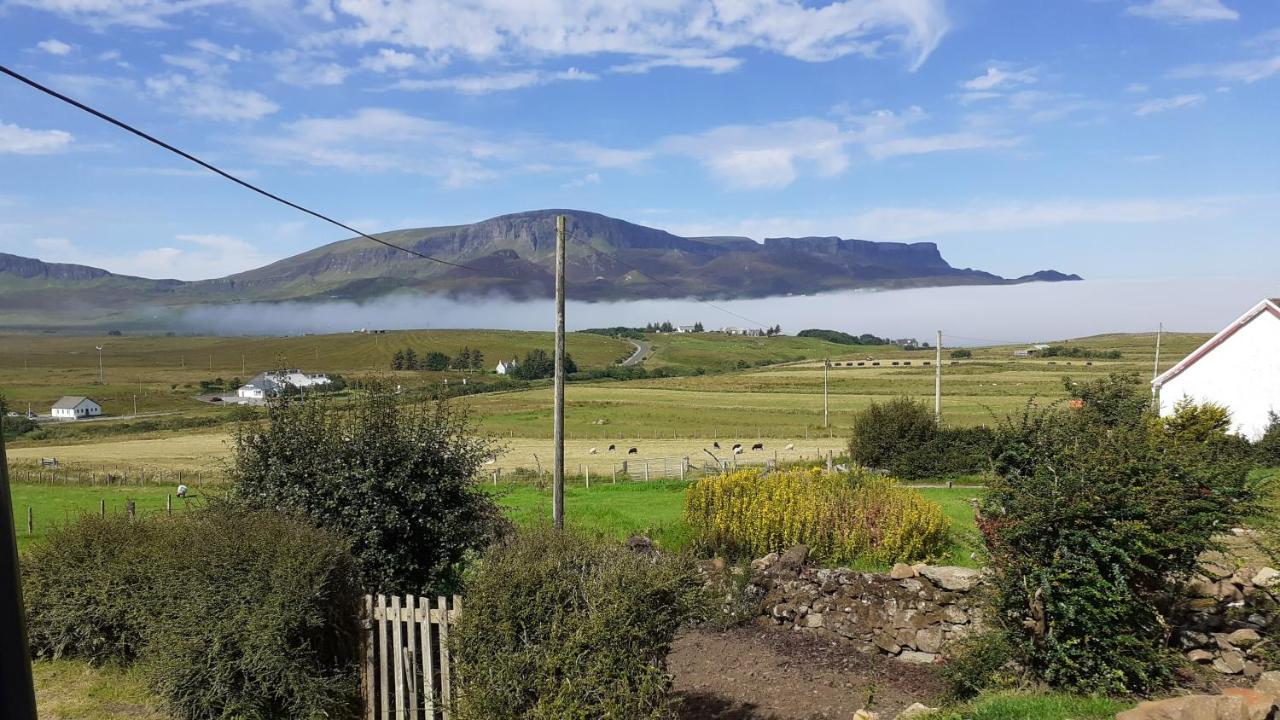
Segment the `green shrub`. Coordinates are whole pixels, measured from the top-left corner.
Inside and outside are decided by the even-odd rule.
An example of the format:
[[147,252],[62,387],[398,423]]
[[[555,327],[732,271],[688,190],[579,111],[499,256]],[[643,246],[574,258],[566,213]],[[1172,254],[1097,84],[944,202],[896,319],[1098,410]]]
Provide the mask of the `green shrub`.
[[704,548],[734,557],[759,556],[798,544],[806,544],[815,558],[826,563],[884,563],[921,560],[939,555],[947,548],[950,524],[940,506],[916,492],[858,469],[852,476],[826,474],[817,469],[794,469],[767,473],[755,470],[704,476],[687,490],[685,519]]
[[156,516],[140,520],[89,516],[52,532],[44,542],[32,548],[22,568],[33,653],[40,657],[81,657],[96,662],[137,662],[150,685],[178,717],[197,719],[350,717],[358,701],[359,588],[355,584],[354,562],[340,537],[275,513],[249,512],[224,507],[172,517]]
[[973,357],[972,351],[966,348],[960,348],[950,352],[950,357],[953,359],[969,359]]
[[881,403],[872,403],[869,407],[855,413],[849,447],[849,456],[855,463],[883,470],[897,478],[915,479],[974,473],[988,468],[994,434],[989,428],[945,428],[938,425],[934,411],[924,404],[904,396]]
[[941,673],[947,685],[948,695],[953,700],[969,699],[988,689],[1016,685],[1016,675],[1008,669],[1014,657],[1012,648],[1006,635],[1000,629],[973,635],[948,645]]
[[1280,467],[1280,416],[1273,412],[1269,416],[1269,424],[1264,434],[1255,444],[1255,463],[1262,467]]
[[458,717],[467,720],[537,719],[542,720],[667,718],[670,683],[664,665],[675,632],[690,614],[699,584],[690,559],[634,551],[622,545],[544,528],[523,531],[491,549],[466,580],[466,605],[455,629],[454,645],[461,688]]
[[486,461],[497,451],[491,440],[475,435],[468,417],[443,401],[400,406],[393,389],[384,382],[370,382],[360,394],[343,405],[312,397],[278,399],[269,404],[263,423],[244,423],[237,427],[231,471],[234,497],[254,508],[283,510],[306,517],[318,526],[342,532],[352,542],[352,550],[359,563],[359,579],[364,587],[388,593],[452,592],[465,554],[484,548],[501,526],[502,516],[497,504],[474,480]]
[[1195,570],[1201,553],[1216,546],[1214,535],[1256,512],[1256,493],[1238,444],[1219,431],[1206,436],[1158,431],[1162,424],[1151,414],[1148,386],[1134,376],[1116,375],[1084,385],[1066,382],[1086,403],[1080,410],[1030,409],[1002,425],[995,464],[996,476],[982,500],[979,525],[997,573],[996,616],[1014,647],[1017,659],[1034,676],[1053,685],[1100,693],[1144,693],[1169,682],[1172,672],[1164,610],[1171,589]]

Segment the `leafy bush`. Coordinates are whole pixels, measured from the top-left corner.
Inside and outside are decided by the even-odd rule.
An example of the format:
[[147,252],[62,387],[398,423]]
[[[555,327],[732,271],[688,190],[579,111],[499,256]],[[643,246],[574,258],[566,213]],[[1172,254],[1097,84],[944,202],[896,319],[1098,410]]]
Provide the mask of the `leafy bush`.
[[856,345],[887,345],[891,342],[885,338],[881,338],[871,334],[864,334],[856,336],[840,331],[821,329],[805,329],[797,333],[797,337],[810,337],[822,339],[835,344]]
[[669,710],[669,681],[664,664],[675,632],[689,615],[699,584],[690,559],[633,551],[622,545],[543,528],[524,531],[491,549],[467,579],[465,608],[455,629],[454,645],[461,688],[458,716],[464,720],[638,718],[664,718]]
[[939,555],[948,543],[949,523],[940,506],[916,492],[859,470],[852,476],[826,474],[817,469],[798,469],[766,473],[756,470],[745,470],[727,474],[705,476],[687,490],[685,518],[704,547],[736,557],[746,555],[759,556],[797,544],[806,544],[816,559],[831,563],[916,561]]
[[501,513],[493,498],[473,481],[485,461],[497,452],[492,440],[475,435],[467,415],[442,401],[399,406],[393,389],[384,382],[370,382],[360,395],[342,406],[311,397],[277,399],[268,406],[265,423],[248,423],[237,426],[230,476],[234,480],[233,497],[255,508],[284,510],[304,516],[319,526],[339,531],[351,539],[352,550],[359,563],[359,579],[366,588],[388,593],[451,592],[464,555],[485,547],[502,524]]
[[[540,349],[536,349],[526,353],[525,357],[511,373],[513,377],[523,380],[534,380],[550,378],[554,376],[555,364],[554,356]],[[578,367],[570,355],[566,352],[564,366],[564,370],[566,375],[578,372]]]
[[869,407],[854,414],[849,449],[850,458],[856,463],[884,470],[895,477],[914,479],[979,472],[989,466],[989,457],[994,434],[988,428],[939,428],[933,409],[905,396],[882,403],[872,403]]
[[1258,465],[1264,467],[1280,467],[1280,416],[1273,412],[1269,414],[1269,425],[1263,436],[1255,444],[1255,460]]
[[946,683],[949,697],[955,701],[971,698],[988,689],[1015,686],[1017,681],[1016,675],[1008,670],[1014,657],[1012,648],[1006,635],[1000,629],[972,635],[949,645],[940,671]]
[[999,434],[995,477],[982,501],[979,525],[997,573],[996,616],[1014,646],[1016,657],[1032,674],[1050,684],[1094,692],[1119,693],[1146,692],[1170,681],[1171,671],[1163,609],[1174,584],[1193,573],[1201,553],[1215,546],[1214,535],[1256,511],[1255,495],[1239,445],[1220,432],[1204,435],[1165,432],[1150,410],[1148,387],[1136,377],[1118,374],[1084,385],[1066,382],[1086,403],[1077,411],[1031,408],[1004,423]]
[[358,703],[359,590],[355,583],[354,561],[340,538],[279,514],[248,512],[224,507],[175,517],[155,516],[141,520],[89,516],[52,532],[44,542],[32,548],[23,564],[25,594],[33,651],[39,658],[80,657],[96,662],[138,662],[147,681],[179,718],[206,719],[350,716]]
[[969,359],[973,357],[972,350],[961,348],[950,352],[950,357],[953,359]]

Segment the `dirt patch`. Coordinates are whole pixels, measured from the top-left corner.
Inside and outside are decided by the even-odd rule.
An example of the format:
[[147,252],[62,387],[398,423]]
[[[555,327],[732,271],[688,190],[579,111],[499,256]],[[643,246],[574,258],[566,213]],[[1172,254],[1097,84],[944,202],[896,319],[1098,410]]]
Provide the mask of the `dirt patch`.
[[845,644],[822,641],[807,634],[752,626],[721,632],[689,630],[677,638],[668,660],[675,692],[682,702],[679,717],[685,720],[812,720],[826,718],[848,719],[857,709],[867,708],[889,718],[915,701],[928,703],[939,696],[944,688],[935,668],[858,652]]

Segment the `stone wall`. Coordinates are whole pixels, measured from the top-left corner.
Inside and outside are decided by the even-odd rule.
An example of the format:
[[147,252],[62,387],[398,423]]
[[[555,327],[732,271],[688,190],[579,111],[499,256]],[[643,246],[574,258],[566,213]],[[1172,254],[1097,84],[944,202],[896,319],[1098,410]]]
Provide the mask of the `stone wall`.
[[781,555],[772,554],[753,562],[751,584],[762,601],[761,610],[766,622],[854,643],[864,651],[888,654],[908,662],[929,663],[936,661],[945,644],[980,630],[976,593],[982,572],[961,567],[896,565],[889,574],[866,573],[845,569],[821,569],[804,566],[808,550],[801,545]]
[[1280,572],[1268,567],[1233,569],[1212,563],[1204,563],[1198,576],[1189,583],[1185,599],[1179,605],[1171,619],[1176,629],[1172,642],[1191,661],[1210,667],[1222,674],[1258,678],[1265,666],[1264,656],[1277,654],[1277,650],[1268,637],[1276,637],[1280,627]]

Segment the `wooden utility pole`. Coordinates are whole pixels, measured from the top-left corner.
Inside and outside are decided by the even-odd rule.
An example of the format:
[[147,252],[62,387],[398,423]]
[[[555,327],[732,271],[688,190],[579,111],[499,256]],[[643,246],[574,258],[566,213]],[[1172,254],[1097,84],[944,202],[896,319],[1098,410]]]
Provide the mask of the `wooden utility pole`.
[[556,219],[555,288],[556,322],[554,360],[554,414],[553,425],[554,447],[553,485],[553,526],[558,529],[564,528],[564,420],[565,306],[566,217],[559,214]]
[[935,375],[935,419],[939,424],[941,421],[941,394],[942,372],[942,330],[937,331],[936,346]]
[[15,528],[6,456],[3,437],[4,407],[0,403],[0,636],[6,639],[0,643],[0,695],[8,709],[5,716],[19,720],[33,720],[37,717],[29,649],[21,587]]
[[829,358],[824,358],[823,363],[824,373],[823,377],[824,381],[824,393],[823,397],[824,417],[823,428],[829,427],[829,411],[828,397],[829,391],[829,367],[830,365]]

